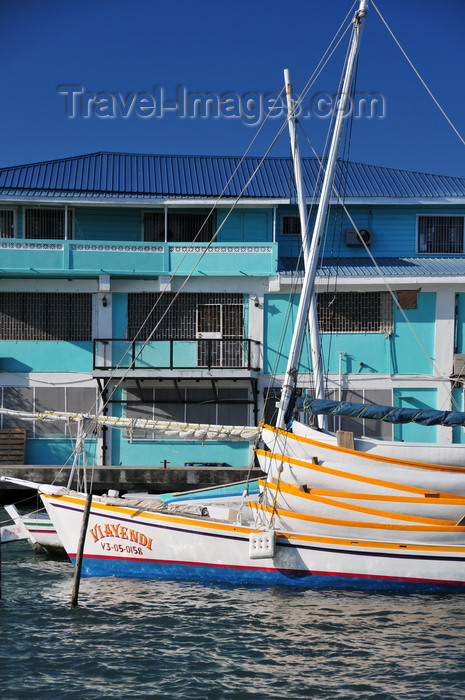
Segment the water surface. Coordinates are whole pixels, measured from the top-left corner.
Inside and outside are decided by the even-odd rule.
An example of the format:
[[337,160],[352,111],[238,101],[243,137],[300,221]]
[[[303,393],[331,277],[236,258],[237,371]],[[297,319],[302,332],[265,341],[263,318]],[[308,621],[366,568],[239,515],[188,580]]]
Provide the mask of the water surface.
[[82,579],[78,607],[70,609],[73,570],[68,561],[55,561],[34,553],[25,541],[2,545],[2,599],[0,603],[1,650],[0,671],[0,697],[6,700],[21,698],[180,698],[233,699],[252,698],[352,698],[443,700],[465,698],[465,595],[377,595],[358,592],[313,591],[282,588],[251,588],[162,581],[143,582],[110,578]]

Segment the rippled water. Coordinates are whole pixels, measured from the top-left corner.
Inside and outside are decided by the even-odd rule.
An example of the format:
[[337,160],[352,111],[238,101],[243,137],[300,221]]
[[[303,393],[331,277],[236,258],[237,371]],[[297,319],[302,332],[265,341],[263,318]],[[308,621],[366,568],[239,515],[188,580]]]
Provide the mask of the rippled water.
[[233,587],[173,582],[143,582],[108,578],[82,579],[78,607],[70,609],[73,569],[67,561],[54,561],[33,553],[26,541],[2,545],[2,599],[0,603],[1,650],[0,669],[0,696],[3,700],[19,698],[204,698],[208,699],[275,698],[349,698],[450,699],[465,698],[465,596],[403,596],[371,595],[367,593]]

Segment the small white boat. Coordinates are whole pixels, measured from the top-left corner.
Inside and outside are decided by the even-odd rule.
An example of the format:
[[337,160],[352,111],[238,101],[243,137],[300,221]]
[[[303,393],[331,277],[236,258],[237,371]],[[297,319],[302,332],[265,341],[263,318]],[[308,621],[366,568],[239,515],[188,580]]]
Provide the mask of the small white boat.
[[[373,438],[354,437],[354,450],[361,459],[365,455],[373,455],[390,458],[401,463],[407,461],[416,462],[435,463],[445,466],[460,467],[465,471],[465,456],[462,444],[457,443],[443,444],[377,440]],[[292,432],[297,437],[308,438],[317,442],[324,446],[329,446],[341,455],[341,461],[350,460],[352,455],[346,454],[338,444],[337,437],[334,433],[316,429],[296,419],[292,426]]]
[[16,523],[4,525],[0,527],[0,543],[2,544],[10,542],[19,540],[28,539],[28,533],[22,525],[22,523]]
[[465,495],[465,469],[460,467],[397,459],[372,454],[360,453],[350,449],[322,443],[315,439],[296,435],[291,432],[264,425],[262,429],[262,437],[268,447],[268,451],[257,451],[261,469],[277,477],[276,470],[280,468],[282,460],[286,473],[285,481],[307,483],[311,472],[318,481],[314,487],[347,490],[334,482],[333,476],[349,479],[360,484],[355,490],[365,491],[364,483],[368,479],[381,481],[389,488],[397,488],[387,484],[395,484],[427,490],[446,492],[452,494]]
[[316,515],[337,518],[351,518],[359,520],[390,522],[409,522],[413,524],[433,524],[447,526],[454,526],[465,518],[465,498],[447,498],[429,494],[410,496],[399,495],[393,496],[354,493],[316,489],[288,484],[282,481],[275,483],[267,481],[260,481],[260,503],[280,509],[288,510],[307,515]]
[[451,547],[460,546],[465,548],[465,526],[418,523],[408,524],[385,517],[380,517],[376,520],[369,522],[365,519],[360,519],[311,515],[289,510],[282,510],[272,506],[258,503],[250,502],[249,506],[257,512],[257,527],[268,528],[274,527],[279,531],[298,533],[305,533],[328,537],[342,537],[362,543],[371,540],[381,543],[397,542],[402,548],[412,544],[423,545],[436,545],[444,548],[443,553],[448,552]]
[[4,506],[6,511],[15,524],[14,526],[21,535],[14,539],[27,539],[35,550],[39,552],[46,552],[53,555],[64,554],[64,548],[57,533],[56,529],[45,510],[37,511],[22,515],[13,504]]

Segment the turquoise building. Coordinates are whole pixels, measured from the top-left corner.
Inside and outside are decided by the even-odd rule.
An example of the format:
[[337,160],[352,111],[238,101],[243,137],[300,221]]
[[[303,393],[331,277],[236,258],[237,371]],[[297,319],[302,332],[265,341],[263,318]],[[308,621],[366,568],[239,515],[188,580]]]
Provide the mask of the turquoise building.
[[[245,158],[99,153],[0,169],[0,399],[2,407],[26,411],[53,410],[232,425],[252,425],[265,418],[272,420],[302,278],[300,223],[290,158]],[[465,179],[350,163],[339,166],[335,188],[344,195],[344,205],[333,202],[317,279],[317,294],[327,390],[330,397],[403,406],[463,410],[463,373],[465,362],[465,251],[464,247]],[[246,466],[250,459],[250,445],[236,442],[198,442],[154,437],[148,431],[98,430],[87,442],[88,462],[98,465],[143,465],[213,463]],[[3,415],[1,428],[22,427],[27,429],[27,464],[64,464],[72,453],[77,428],[69,424],[22,421]],[[452,442],[465,442],[462,428],[397,426],[345,420],[341,426],[354,432],[389,439]],[[303,159],[310,220],[318,198],[318,165],[315,159]],[[312,392],[311,362],[307,353],[302,359],[300,385]],[[359,243],[354,227],[363,229],[366,246]]]

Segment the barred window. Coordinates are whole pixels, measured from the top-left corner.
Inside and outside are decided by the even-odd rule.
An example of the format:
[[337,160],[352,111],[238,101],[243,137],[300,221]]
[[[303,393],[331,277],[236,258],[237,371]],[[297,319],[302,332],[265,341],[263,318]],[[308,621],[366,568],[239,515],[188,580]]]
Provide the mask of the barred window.
[[[214,231],[214,216],[207,211],[185,212],[173,211],[169,210],[167,216],[167,242],[209,242],[212,238]],[[165,215],[164,211],[144,212],[143,223],[143,237],[144,241],[162,242],[165,241]]]
[[48,293],[32,293],[24,292],[18,293],[0,292],[0,340],[66,341],[70,342],[79,341],[92,341],[92,294]]
[[296,234],[300,234],[301,232],[300,218],[297,216],[282,216],[282,233],[290,235]]
[[464,230],[464,216],[418,216],[418,251],[421,253],[464,253],[464,248],[463,236]]
[[354,292],[328,293],[317,293],[317,302],[320,328],[321,332],[329,333],[333,332],[344,333],[380,333],[389,334],[393,332],[393,303],[389,292]]
[[158,294],[140,293],[128,295],[128,339],[147,340],[152,330],[156,327],[152,340],[172,340],[195,339],[199,328],[205,331],[209,324],[215,323],[214,330],[221,334],[221,338],[242,338],[244,329],[243,322],[243,294],[203,293],[181,294],[175,299],[174,293],[162,293]]
[[[37,209],[25,209],[25,238],[30,239],[67,239],[72,237],[72,210],[65,211],[64,209],[54,208],[46,209],[42,207]],[[67,219],[67,231],[65,231],[65,225]]]
[[0,238],[14,238],[14,211],[11,209],[0,209]]

